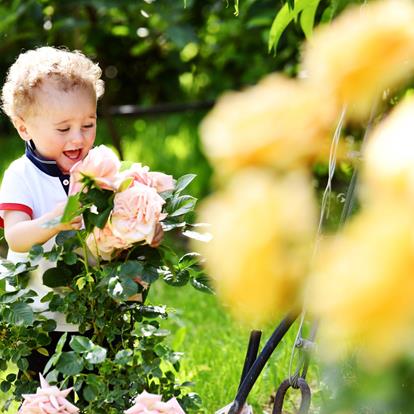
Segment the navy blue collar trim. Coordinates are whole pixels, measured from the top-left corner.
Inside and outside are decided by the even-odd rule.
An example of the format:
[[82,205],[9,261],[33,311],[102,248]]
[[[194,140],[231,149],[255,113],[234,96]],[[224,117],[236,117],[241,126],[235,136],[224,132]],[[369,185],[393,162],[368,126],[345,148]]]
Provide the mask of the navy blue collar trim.
[[51,160],[45,159],[35,152],[35,144],[31,141],[26,143],[26,147],[25,152],[26,157],[39,169],[47,175],[59,178],[66,193],[68,193],[69,185],[69,175],[63,174],[58,167],[55,160]]

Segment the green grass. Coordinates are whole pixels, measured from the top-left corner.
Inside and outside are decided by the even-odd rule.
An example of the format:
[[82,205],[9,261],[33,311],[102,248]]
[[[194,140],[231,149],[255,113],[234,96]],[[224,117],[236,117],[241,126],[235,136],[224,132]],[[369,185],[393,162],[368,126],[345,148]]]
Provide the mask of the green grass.
[[[172,339],[171,343],[175,351],[184,351],[180,374],[183,380],[190,380],[195,383],[194,391],[198,393],[203,401],[203,413],[212,413],[232,401],[236,394],[242,369],[250,331],[248,328],[235,322],[217,300],[217,296],[200,293],[189,286],[182,288],[176,288],[157,283],[152,288],[149,299],[152,303],[157,304],[163,303],[177,310],[165,324],[172,330]],[[270,398],[282,380],[288,376],[289,364],[292,346],[297,329],[296,323],[288,333],[273,355],[261,374],[250,395],[248,401],[253,405],[255,414],[270,412],[269,405]],[[299,392],[293,391],[286,398],[286,408],[293,413],[293,407],[298,405],[297,397]],[[319,391],[317,371],[313,365],[308,375],[314,391]],[[274,326],[269,326],[264,329],[261,343],[262,347],[273,331]],[[319,401],[320,396],[316,395],[315,403]]]

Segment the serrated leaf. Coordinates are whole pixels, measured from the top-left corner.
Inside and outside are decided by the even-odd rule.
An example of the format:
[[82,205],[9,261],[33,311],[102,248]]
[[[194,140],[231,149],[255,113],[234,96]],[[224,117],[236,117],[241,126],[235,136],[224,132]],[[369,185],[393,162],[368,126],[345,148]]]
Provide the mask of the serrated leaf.
[[186,214],[187,213],[193,210],[197,201],[198,200],[194,197],[188,195],[184,195],[177,198],[174,198],[171,203],[170,209],[168,212],[169,217],[175,217]]
[[203,276],[200,276],[195,278],[191,278],[191,285],[196,289],[205,293],[213,294],[214,293],[213,289],[209,286],[209,282],[207,277]]
[[201,256],[199,253],[195,252],[191,252],[187,253],[180,258],[178,262],[179,263],[181,268],[191,267],[192,266],[200,261]]
[[186,188],[196,177],[196,175],[194,174],[187,174],[178,178],[175,187],[175,193],[179,194],[182,190]]
[[183,286],[187,284],[189,280],[190,276],[188,270],[184,269],[173,273],[169,270],[164,270],[161,274],[161,275],[166,283],[173,286]]

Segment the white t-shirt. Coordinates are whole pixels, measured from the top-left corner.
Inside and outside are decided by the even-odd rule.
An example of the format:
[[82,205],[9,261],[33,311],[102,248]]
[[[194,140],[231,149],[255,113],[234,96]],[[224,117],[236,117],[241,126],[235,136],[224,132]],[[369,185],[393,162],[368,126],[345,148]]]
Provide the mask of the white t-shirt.
[[[54,161],[43,160],[35,154],[32,148],[28,145],[25,155],[11,163],[4,174],[0,190],[0,226],[3,226],[3,215],[6,210],[22,211],[27,213],[31,218],[35,219],[53,210],[58,204],[67,200],[67,191],[69,184],[69,177],[61,173]],[[47,304],[39,302],[41,298],[53,289],[43,285],[42,276],[47,269],[53,267],[53,263],[42,259],[37,270],[31,273],[28,288],[37,292],[39,296],[35,298],[32,307],[35,312],[47,310]],[[45,316],[56,321],[57,325],[56,331],[78,331],[77,326],[66,322],[63,314],[55,312],[44,312]],[[28,254],[15,252],[9,249],[7,259],[14,263],[28,261]],[[44,251],[50,251],[54,244],[54,238],[48,241],[43,245]]]

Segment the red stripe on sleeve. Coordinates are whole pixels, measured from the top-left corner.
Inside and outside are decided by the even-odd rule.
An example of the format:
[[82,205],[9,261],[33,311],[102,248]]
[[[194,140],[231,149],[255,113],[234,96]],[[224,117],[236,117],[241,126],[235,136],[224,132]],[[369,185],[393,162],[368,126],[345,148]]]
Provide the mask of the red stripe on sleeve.
[[[29,207],[25,205],[16,203],[0,203],[0,210],[7,211],[20,211],[25,213],[29,215],[32,220],[33,217],[33,210]],[[0,216],[0,227],[4,228],[4,221]]]

